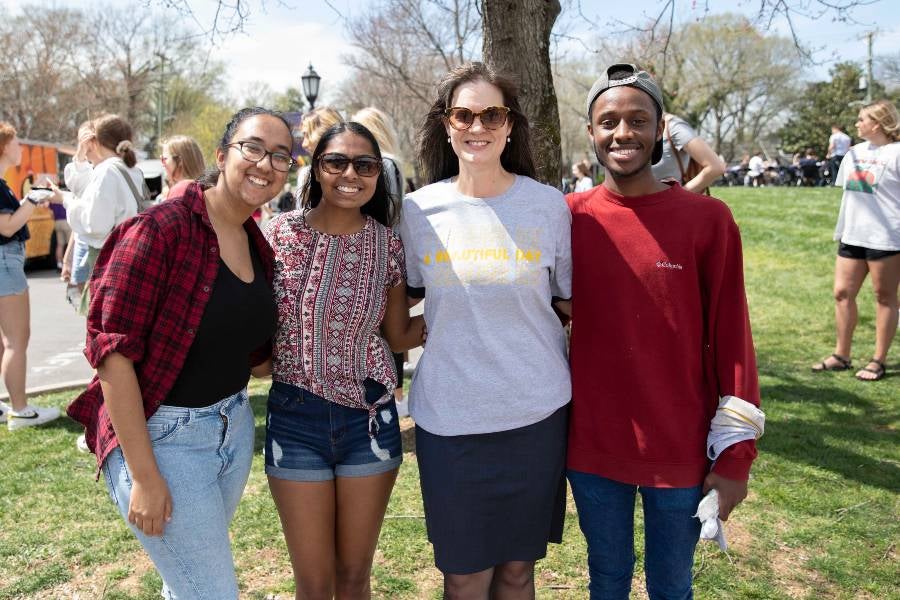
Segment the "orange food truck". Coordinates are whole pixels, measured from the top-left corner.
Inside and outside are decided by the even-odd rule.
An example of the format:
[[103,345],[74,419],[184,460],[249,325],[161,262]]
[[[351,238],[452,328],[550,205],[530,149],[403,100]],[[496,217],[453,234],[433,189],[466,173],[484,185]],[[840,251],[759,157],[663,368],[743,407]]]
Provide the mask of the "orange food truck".
[[[22,150],[22,159],[19,167],[10,167],[3,176],[10,188],[20,200],[30,191],[31,187],[43,181],[46,176],[58,184],[64,167],[73,157],[76,149],[72,146],[21,139],[20,143]],[[54,219],[52,211],[47,208],[37,208],[29,220],[28,225],[31,237],[26,243],[26,259],[46,259],[48,264],[55,264],[55,254],[56,242],[54,234]]]

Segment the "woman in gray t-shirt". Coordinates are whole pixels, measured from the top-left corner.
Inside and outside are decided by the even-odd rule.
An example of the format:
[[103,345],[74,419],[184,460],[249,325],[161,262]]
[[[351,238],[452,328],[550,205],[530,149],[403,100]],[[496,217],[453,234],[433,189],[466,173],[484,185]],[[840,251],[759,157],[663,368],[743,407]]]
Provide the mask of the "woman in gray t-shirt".
[[510,581],[533,580],[534,562],[546,555],[547,543],[561,541],[565,499],[564,470],[568,407],[571,391],[564,331],[552,307],[554,298],[568,299],[571,294],[570,215],[561,192],[535,181],[527,119],[520,109],[514,84],[481,63],[469,63],[452,70],[438,86],[438,95],[419,134],[419,157],[430,184],[405,197],[399,230],[406,250],[408,285],[424,294],[428,340],[410,387],[410,412],[416,422],[416,447],[428,533],[449,597],[511,597]]

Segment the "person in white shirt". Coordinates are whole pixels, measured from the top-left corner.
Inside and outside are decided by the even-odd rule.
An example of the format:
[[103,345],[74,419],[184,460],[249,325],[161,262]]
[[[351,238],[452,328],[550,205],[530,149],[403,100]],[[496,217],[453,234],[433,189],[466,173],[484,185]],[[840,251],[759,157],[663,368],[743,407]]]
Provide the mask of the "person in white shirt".
[[754,187],[758,187],[764,184],[763,174],[765,169],[765,164],[760,152],[757,152],[750,158],[748,166],[749,170],[745,179],[745,185],[753,185]]
[[[84,279],[75,282],[84,285],[90,277],[93,262],[113,228],[140,211],[138,194],[143,186],[143,174],[135,166],[137,161],[132,140],[133,131],[129,123],[118,115],[106,114],[90,122],[79,135],[79,144],[94,167],[90,171],[90,178],[79,193],[67,194],[55,193],[50,202],[62,202],[67,210],[67,219],[72,230],[80,241],[87,245],[87,255],[75,256],[73,270],[81,270]],[[72,175],[76,179],[87,178],[88,167],[83,163],[74,165]]]
[[884,378],[889,348],[898,326],[898,286],[900,282],[900,116],[894,105],[884,99],[861,108],[856,125],[859,137],[866,141],[852,147],[846,154],[837,174],[835,184],[844,188],[834,239],[839,242],[835,270],[834,295],[837,339],[834,352],[811,368],[816,372],[848,370],[851,366],[851,346],[853,333],[858,320],[856,297],[867,275],[871,277],[876,304],[875,319],[875,346],[872,358],[854,375],[861,381],[875,381]]
[[851,138],[842,129],[838,124],[831,124],[831,130],[832,132],[829,138],[829,143],[826,156],[830,164],[831,181],[835,181],[836,175],[843,159],[849,150],[852,142]]
[[587,160],[573,164],[572,169],[572,174],[576,181],[574,188],[574,192],[581,192],[589,190],[594,187],[594,182],[591,176],[590,164]]

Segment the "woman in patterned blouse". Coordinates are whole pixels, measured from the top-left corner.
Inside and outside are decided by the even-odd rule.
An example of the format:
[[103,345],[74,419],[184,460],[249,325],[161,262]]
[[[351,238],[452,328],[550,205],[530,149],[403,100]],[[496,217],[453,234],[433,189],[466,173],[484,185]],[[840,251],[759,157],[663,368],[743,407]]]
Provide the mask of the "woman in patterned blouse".
[[349,122],[335,125],[325,132],[313,152],[311,174],[302,193],[305,209],[278,215],[266,231],[275,253],[274,288],[278,318],[273,357],[273,383],[268,402],[266,466],[271,491],[279,511],[295,575],[298,598],[370,597],[370,571],[381,525],[402,458],[399,421],[392,393],[398,377],[390,354],[422,344],[425,323],[421,317],[410,319],[407,308],[403,246],[388,217],[395,214],[384,180],[380,151],[374,136],[361,124]]

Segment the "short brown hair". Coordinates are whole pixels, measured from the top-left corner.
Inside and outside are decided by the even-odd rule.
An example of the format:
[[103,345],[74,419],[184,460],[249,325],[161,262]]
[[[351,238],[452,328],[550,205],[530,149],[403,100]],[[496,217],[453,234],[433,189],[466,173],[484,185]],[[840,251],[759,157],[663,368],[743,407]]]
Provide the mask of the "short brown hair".
[[[7,145],[16,135],[17,133],[14,127],[7,122],[0,121],[0,155],[4,152]],[[2,177],[3,173],[0,173],[0,177]]]

